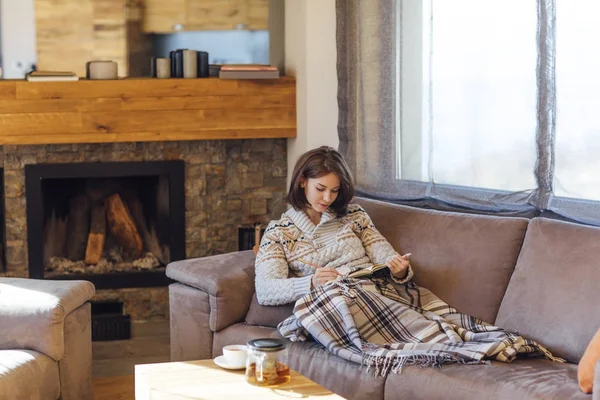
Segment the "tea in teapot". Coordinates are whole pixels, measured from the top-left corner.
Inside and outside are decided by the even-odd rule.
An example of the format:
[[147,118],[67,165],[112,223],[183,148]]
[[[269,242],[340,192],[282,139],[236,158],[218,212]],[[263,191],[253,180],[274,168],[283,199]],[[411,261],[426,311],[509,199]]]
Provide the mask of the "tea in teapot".
[[290,381],[291,375],[289,366],[281,360],[285,350],[286,346],[284,341],[276,339],[265,338],[252,340],[248,342],[248,353],[245,376],[248,383],[259,386],[276,386]]

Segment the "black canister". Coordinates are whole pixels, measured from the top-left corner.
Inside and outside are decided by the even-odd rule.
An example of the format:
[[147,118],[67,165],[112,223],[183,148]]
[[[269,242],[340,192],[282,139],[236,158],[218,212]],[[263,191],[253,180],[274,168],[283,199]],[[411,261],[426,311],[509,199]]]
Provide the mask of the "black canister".
[[204,51],[198,51],[197,54],[197,59],[198,77],[203,78],[209,77],[209,53]]

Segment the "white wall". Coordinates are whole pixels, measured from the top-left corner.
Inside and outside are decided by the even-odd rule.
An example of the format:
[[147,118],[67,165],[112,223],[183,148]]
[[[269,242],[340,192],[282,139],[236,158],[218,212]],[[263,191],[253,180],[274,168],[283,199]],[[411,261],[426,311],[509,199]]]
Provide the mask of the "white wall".
[[2,64],[4,78],[23,78],[26,72],[29,72],[36,61],[36,44],[35,25],[34,0],[0,0],[0,53],[2,56],[1,66]]
[[308,150],[323,145],[328,145],[337,149],[339,143],[337,129],[338,116],[337,93],[337,72],[335,0],[285,0],[285,57],[286,75],[295,76],[297,81],[297,138],[288,140],[288,183],[289,183],[295,162],[300,155]]
[[269,31],[223,30],[221,31],[193,31],[168,34],[153,35],[153,55],[159,57],[169,57],[169,51],[177,49],[191,49],[209,52],[209,63],[213,64],[256,63],[264,64],[269,63]]

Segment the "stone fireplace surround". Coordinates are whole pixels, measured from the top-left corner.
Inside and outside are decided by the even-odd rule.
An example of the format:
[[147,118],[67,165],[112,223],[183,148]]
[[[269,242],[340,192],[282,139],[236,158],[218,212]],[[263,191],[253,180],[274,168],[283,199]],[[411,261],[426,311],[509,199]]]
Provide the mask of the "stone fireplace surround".
[[[5,242],[6,265],[0,276],[28,277],[28,257],[25,180],[24,165],[91,162],[184,160],[185,171],[185,258],[192,258],[218,254],[237,250],[238,227],[256,222],[265,223],[281,214],[286,209],[283,200],[286,190],[287,163],[286,144],[288,139],[248,139],[244,140],[215,140],[49,145],[4,145],[0,152],[0,165],[4,170]],[[168,317],[168,293],[166,287],[132,288],[98,290],[94,301],[122,301],[126,312],[135,320],[163,319]]]

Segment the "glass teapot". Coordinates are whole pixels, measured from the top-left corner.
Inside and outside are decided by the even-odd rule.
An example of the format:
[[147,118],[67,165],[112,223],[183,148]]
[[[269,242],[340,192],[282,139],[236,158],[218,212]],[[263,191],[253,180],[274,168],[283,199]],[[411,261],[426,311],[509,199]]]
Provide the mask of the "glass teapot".
[[287,382],[291,379],[289,366],[281,361],[285,353],[286,345],[283,340],[267,338],[262,338],[249,341],[248,344],[245,378],[248,383],[259,386],[276,386]]

